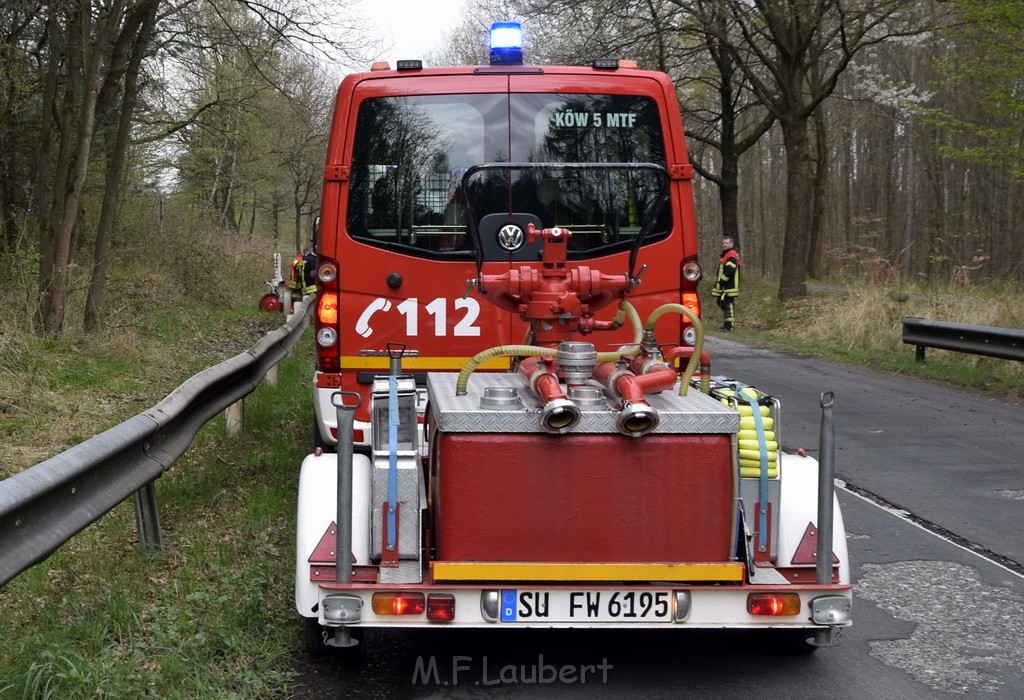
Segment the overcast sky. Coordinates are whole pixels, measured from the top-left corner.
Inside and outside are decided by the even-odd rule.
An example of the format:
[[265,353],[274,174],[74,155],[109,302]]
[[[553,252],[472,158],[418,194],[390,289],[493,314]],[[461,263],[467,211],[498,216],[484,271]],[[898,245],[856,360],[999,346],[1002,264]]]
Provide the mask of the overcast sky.
[[460,11],[466,0],[361,0],[360,9],[375,25],[376,33],[380,35],[382,42],[380,60],[387,60],[393,67],[397,59],[424,59],[428,53],[440,50],[446,33],[451,31],[460,21]]

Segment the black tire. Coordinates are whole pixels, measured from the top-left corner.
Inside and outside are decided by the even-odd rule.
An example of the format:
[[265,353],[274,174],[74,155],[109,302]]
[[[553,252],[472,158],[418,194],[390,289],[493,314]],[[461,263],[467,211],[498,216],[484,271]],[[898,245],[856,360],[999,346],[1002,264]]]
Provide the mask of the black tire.
[[331,653],[333,648],[327,645],[324,640],[324,634],[333,634],[326,628],[321,626],[316,618],[304,618],[302,620],[302,632],[303,644],[307,651],[316,656],[325,656]]

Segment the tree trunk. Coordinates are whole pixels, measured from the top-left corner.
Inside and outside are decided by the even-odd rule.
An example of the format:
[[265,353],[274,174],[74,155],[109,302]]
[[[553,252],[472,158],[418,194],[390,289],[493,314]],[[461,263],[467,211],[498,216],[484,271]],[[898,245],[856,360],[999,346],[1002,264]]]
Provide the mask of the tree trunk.
[[91,332],[99,328],[102,317],[103,294],[106,283],[106,274],[112,228],[121,189],[122,176],[128,148],[128,144],[138,92],[138,80],[142,61],[149,46],[156,21],[156,13],[160,0],[148,0],[147,5],[140,8],[145,14],[133,45],[124,74],[124,90],[115,138],[111,150],[108,154],[104,193],[96,237],[93,268],[87,297],[84,321],[85,330]]
[[[81,94],[76,116],[79,120],[78,129],[74,137],[74,163],[69,169],[69,181],[64,189],[54,188],[60,214],[53,219],[54,238],[51,242],[52,267],[49,279],[43,279],[44,293],[41,303],[40,314],[43,331],[53,335],[61,333],[64,329],[71,268],[71,240],[76,227],[95,129],[97,101],[100,87],[100,73],[103,65],[104,49],[108,46],[115,29],[120,23],[123,7],[123,0],[114,0],[94,42],[89,41],[91,18],[80,6],[70,33],[78,32],[84,41],[80,49],[89,62],[80,65]],[[66,130],[61,140],[70,141],[71,135]]]
[[796,117],[780,120],[785,144],[787,177],[786,212],[779,290],[779,298],[784,301],[806,295],[806,281],[810,223],[811,219],[811,201],[813,194],[813,165],[809,150],[808,122],[804,118]]
[[816,163],[814,171],[812,205],[807,272],[810,277],[821,279],[824,275],[824,247],[823,222],[825,211],[829,166],[829,145],[827,139],[827,123],[823,107],[819,106],[813,116],[816,151]]
[[301,222],[302,218],[300,194],[298,184],[293,189],[293,200],[295,209],[294,232],[294,242],[297,253],[303,252],[304,248],[302,239]]
[[738,249],[742,247],[739,231],[738,193],[739,187],[735,172],[730,180],[723,177],[722,182],[718,184],[723,236],[732,237]]

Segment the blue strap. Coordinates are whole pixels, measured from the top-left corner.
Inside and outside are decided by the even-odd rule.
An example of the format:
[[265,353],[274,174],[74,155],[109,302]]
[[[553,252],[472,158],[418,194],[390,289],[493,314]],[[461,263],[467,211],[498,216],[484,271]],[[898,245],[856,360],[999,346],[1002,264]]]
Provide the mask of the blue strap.
[[741,395],[751,406],[759,445],[760,459],[759,490],[758,535],[758,552],[767,552],[767,543],[768,477],[768,458],[763,423],[759,405],[755,396],[751,396],[737,388],[737,394]]
[[397,468],[397,439],[399,420],[397,389],[397,379],[396,375],[389,375],[388,423],[389,457],[388,490],[387,537],[386,545],[388,551],[394,551],[396,542]]

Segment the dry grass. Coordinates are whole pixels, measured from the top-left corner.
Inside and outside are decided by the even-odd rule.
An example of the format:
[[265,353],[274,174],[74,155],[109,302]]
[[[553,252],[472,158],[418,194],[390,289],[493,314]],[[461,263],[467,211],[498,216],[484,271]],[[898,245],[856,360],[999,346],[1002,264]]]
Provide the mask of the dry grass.
[[[913,347],[902,344],[902,319],[907,317],[1018,329],[1024,328],[1024,291],[1017,286],[1003,283],[968,287],[913,285],[885,287],[873,286],[866,280],[834,280],[824,283],[811,283],[807,297],[782,303],[776,299],[775,283],[746,275],[738,308],[738,338],[810,355],[870,365],[876,368],[917,375],[1001,395],[1012,400],[1024,400],[1024,363],[931,349],[927,350],[927,363],[915,364]],[[711,308],[710,317],[717,320],[717,309]]]

